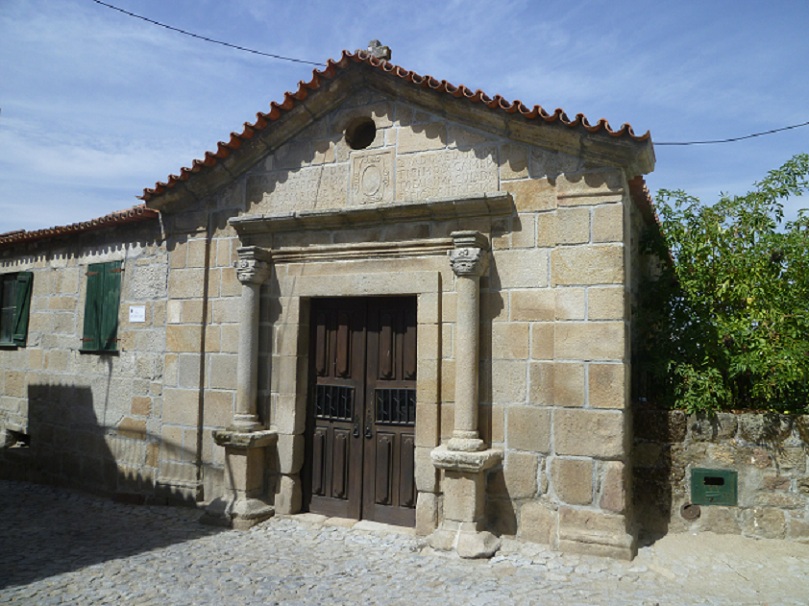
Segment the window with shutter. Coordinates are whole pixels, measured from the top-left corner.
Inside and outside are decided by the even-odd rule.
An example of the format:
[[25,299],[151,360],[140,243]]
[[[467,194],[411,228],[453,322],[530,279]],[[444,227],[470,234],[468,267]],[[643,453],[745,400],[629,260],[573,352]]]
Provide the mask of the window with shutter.
[[0,275],[0,346],[13,346],[22,347],[26,345],[28,328],[28,323],[33,276],[32,272],[19,272],[19,273]]
[[104,352],[117,351],[118,347],[117,331],[118,323],[122,265],[120,261],[104,263],[90,264],[87,271],[87,285],[82,346],[82,351],[95,352]]

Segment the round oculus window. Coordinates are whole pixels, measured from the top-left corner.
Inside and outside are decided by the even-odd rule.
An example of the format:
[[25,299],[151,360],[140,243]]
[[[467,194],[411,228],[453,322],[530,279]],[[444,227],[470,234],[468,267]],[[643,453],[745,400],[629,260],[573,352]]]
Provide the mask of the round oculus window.
[[345,134],[346,141],[351,149],[356,150],[366,149],[372,144],[376,136],[376,126],[373,120],[367,117],[363,117],[355,120],[350,123],[346,129]]

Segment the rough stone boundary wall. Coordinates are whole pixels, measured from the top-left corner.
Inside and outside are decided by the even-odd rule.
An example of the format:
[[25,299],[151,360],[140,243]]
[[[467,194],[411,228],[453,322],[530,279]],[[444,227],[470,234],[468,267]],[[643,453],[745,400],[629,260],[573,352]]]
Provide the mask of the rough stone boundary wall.
[[[709,532],[809,542],[809,415],[798,416],[769,413],[720,413],[714,417],[687,415],[683,411],[639,410],[635,412],[633,461],[634,469],[634,506],[642,537],[653,538],[671,532]],[[694,468],[734,470],[738,473],[738,503],[736,507],[700,505],[699,518],[687,520],[680,512],[683,506],[691,503],[690,471]]]

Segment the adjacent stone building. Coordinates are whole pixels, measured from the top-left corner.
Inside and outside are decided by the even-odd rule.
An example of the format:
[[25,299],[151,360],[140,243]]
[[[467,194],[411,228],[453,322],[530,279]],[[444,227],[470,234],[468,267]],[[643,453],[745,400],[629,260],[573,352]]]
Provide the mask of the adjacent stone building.
[[[0,235],[0,277],[3,281],[0,351],[0,430],[2,434],[0,457],[2,475],[74,485],[92,490],[138,494],[153,491],[158,474],[158,454],[165,458],[174,445],[160,441],[166,313],[166,282],[168,263],[157,212],[140,207],[84,223],[34,232],[19,232]],[[98,289],[98,281],[109,279],[105,294]],[[139,317],[129,318],[129,309],[134,309]],[[13,340],[6,337],[9,327],[15,335]],[[96,312],[106,307],[106,317]]]
[[[144,206],[105,218],[100,224],[0,236],[1,276],[30,276],[30,305],[25,342],[0,344],[0,425],[5,429],[4,473],[73,483],[134,499],[206,502],[206,519],[246,527],[275,513],[307,511],[414,526],[435,545],[471,557],[492,554],[505,533],[566,550],[631,558],[637,534],[631,510],[629,387],[632,295],[640,270],[639,233],[654,220],[642,177],[655,167],[651,138],[622,128],[504,100],[392,65],[382,46],[367,50],[344,54],[190,167],[143,192]],[[16,295],[11,316],[24,323],[25,295]]]

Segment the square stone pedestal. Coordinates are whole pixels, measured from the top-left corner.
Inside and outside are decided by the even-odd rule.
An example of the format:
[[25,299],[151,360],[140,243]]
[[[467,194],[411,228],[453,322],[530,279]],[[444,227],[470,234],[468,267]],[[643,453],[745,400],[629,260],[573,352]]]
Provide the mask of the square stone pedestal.
[[430,537],[430,543],[434,548],[444,550],[455,550],[461,557],[468,558],[490,557],[500,548],[500,540],[491,533],[485,530],[485,505],[486,471],[502,461],[502,452],[498,450],[489,450],[474,452],[451,450],[442,445],[431,452],[432,461],[436,468],[445,470],[442,486],[444,495],[443,519],[439,527]]
[[228,430],[214,430],[213,435],[216,444],[225,448],[225,495],[212,501],[208,506],[200,521],[207,524],[219,525],[239,529],[246,529],[274,515],[274,508],[262,500],[265,448],[274,444],[278,438],[276,432],[268,430],[248,432],[243,432]]

